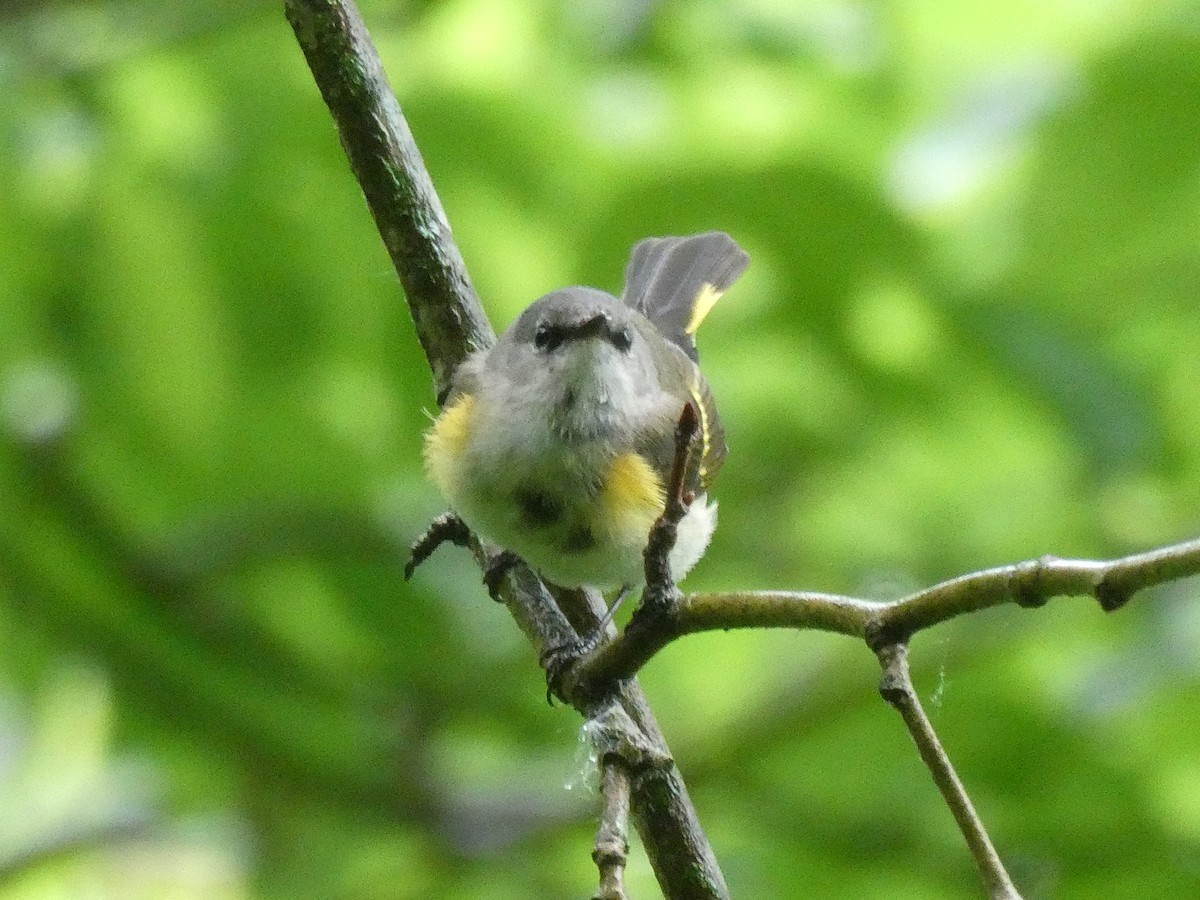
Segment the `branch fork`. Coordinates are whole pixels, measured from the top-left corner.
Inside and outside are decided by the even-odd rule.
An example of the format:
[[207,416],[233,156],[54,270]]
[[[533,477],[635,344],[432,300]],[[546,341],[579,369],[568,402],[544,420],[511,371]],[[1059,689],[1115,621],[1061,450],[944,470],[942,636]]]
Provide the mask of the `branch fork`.
[[[691,500],[684,489],[694,453],[695,409],[688,406],[680,420],[665,510],[651,531],[645,557],[646,589],[626,631],[574,661],[564,676],[563,695],[588,718],[611,706],[634,725],[616,730],[632,737],[601,755],[605,805],[594,853],[600,875],[600,900],[622,900],[626,821],[631,813],[665,897],[727,899],[729,891],[635,675],[652,656],[677,637],[700,631],[755,627],[829,630],[867,641],[882,666],[881,694],[900,712],[962,832],[992,899],[1013,900],[1018,897],[913,691],[907,663],[907,641],[912,635],[956,616],[1011,602],[1033,608],[1064,595],[1091,595],[1106,612],[1118,609],[1144,587],[1200,574],[1200,538],[1108,561],[1044,558],[960,576],[889,603],[815,592],[769,591],[679,595],[668,563],[678,523]],[[339,131],[343,147],[397,271],[433,375],[439,402],[446,396],[454,369],[470,353],[495,341],[419,153],[353,0],[284,0],[288,18]],[[406,576],[444,540],[468,546],[487,572],[489,592],[503,601],[536,647],[560,647],[600,624],[602,613],[586,592],[550,592],[527,566],[494,557],[462,524],[447,520],[421,538]],[[645,744],[646,755],[632,761],[626,751]]]

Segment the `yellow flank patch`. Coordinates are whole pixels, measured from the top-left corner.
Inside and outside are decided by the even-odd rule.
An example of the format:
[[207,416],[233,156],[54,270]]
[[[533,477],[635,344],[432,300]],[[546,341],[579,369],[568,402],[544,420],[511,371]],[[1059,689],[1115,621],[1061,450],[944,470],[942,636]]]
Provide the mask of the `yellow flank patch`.
[[424,449],[424,458],[427,474],[445,495],[453,493],[457,481],[458,463],[473,429],[473,412],[476,401],[473,395],[463,395],[444,410],[426,434]]
[[617,540],[644,541],[654,521],[662,511],[665,503],[664,488],[658,475],[646,459],[637,453],[626,453],[615,458],[611,463],[600,494],[601,513],[603,525]]
[[694,334],[722,295],[721,291],[717,290],[711,283],[704,283],[693,302],[692,313],[685,330],[686,334]]

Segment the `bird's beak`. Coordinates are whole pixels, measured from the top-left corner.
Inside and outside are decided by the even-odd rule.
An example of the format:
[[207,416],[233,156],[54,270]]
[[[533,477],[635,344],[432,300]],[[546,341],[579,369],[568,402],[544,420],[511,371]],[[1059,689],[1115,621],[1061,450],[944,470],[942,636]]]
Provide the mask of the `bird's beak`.
[[600,313],[571,328],[570,339],[577,340],[609,335],[610,321],[608,314]]

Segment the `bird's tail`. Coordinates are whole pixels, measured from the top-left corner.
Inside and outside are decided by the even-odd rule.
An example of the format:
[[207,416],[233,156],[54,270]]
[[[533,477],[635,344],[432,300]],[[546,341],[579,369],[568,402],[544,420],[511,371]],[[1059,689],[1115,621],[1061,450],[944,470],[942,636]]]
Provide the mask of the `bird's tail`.
[[645,238],[633,248],[626,270],[622,299],[628,305],[646,315],[667,338],[679,346],[694,360],[697,356],[694,333],[724,291],[740,276],[749,263],[749,255],[726,233],[713,231],[686,237]]

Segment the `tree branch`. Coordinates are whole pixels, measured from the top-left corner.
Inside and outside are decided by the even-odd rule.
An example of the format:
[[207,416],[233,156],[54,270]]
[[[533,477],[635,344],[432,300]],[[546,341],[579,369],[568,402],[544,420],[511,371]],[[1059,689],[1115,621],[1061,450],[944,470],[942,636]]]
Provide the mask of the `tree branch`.
[[818,592],[768,591],[688,594],[678,599],[669,613],[654,619],[652,627],[628,629],[578,662],[567,677],[584,691],[599,691],[605,682],[631,677],[662,648],[680,636],[704,631],[770,627],[821,630],[865,639],[873,649],[887,644],[906,642],[913,634],[964,614],[1012,602],[1025,607],[1038,607],[1058,596],[1092,596],[1106,612],[1121,608],[1137,590],[1200,573],[1200,543],[1197,539],[1107,561],[1061,559],[1051,556],[967,574],[921,590],[893,602],[882,602]]
[[[758,627],[816,628],[863,638],[877,655],[884,670],[880,694],[898,710],[964,838],[992,900],[1021,900],[922,707],[910,680],[906,645],[912,634],[959,615],[1010,602],[1035,608],[1060,595],[1091,595],[1107,611],[1119,609],[1141,588],[1200,573],[1200,539],[1107,561],[1069,560],[1047,557],[961,576],[887,604],[829,594],[790,592],[745,592],[681,596],[672,588],[671,603],[642,604],[623,633],[579,659],[560,677],[565,690],[588,694],[632,676],[660,649],[679,636],[704,630]],[[657,561],[647,548],[647,594],[663,588],[650,578],[657,566],[664,566],[673,542],[673,532],[656,547]],[[666,512],[651,532],[652,547],[665,518]],[[677,444],[677,460],[686,454],[686,445]]]
[[[589,718],[616,700],[632,724],[631,733],[654,751],[632,764],[623,756],[620,768],[628,772],[633,815],[664,893],[669,897],[728,897],[728,890],[655,720],[633,676],[658,650],[679,636],[705,630],[757,627],[815,628],[862,638],[877,653],[884,668],[883,693],[901,713],[958,822],[993,897],[1013,898],[1017,896],[911,688],[905,649],[911,635],[959,615],[1010,602],[1035,608],[1060,595],[1092,595],[1107,612],[1119,608],[1144,587],[1200,573],[1200,539],[1110,561],[1066,560],[1049,557],[964,575],[887,604],[832,594],[776,591],[679,596],[677,592],[651,616],[634,617],[635,627],[581,658],[566,674],[562,693]],[[472,287],[443,211],[353,0],[285,0],[287,15],[337,126],[344,148],[402,282],[419,338],[432,370],[439,403],[445,398],[454,369],[471,351],[489,345],[495,338]],[[596,597],[581,591],[551,593],[523,564],[506,574],[501,595],[515,619],[539,649],[561,645],[596,627],[601,620]],[[473,537],[467,542],[482,565],[491,554]],[[622,787],[612,787],[618,810]]]
[[878,648],[877,653],[883,672],[880,684],[880,695],[900,713],[917,747],[919,754],[929,769],[966,842],[986,887],[991,900],[1022,900],[1010,879],[986,831],[920,703],[911,679],[907,655],[907,644],[890,643]]
[[593,900],[626,900],[624,885],[624,873],[628,849],[627,832],[630,795],[630,783],[629,772],[624,760],[614,755],[600,760],[603,807],[592,856],[599,870],[600,883]]
[[614,703],[599,711],[583,727],[599,763],[601,778],[602,811],[592,856],[599,870],[599,886],[592,900],[625,900],[624,875],[628,849],[627,830],[632,783],[630,774],[638,768],[655,767],[671,762],[658,757],[655,745],[649,741],[619,703]]
[[285,0],[285,12],[337,127],[342,145],[404,289],[420,341],[432,371],[439,404],[446,396],[455,367],[472,351],[494,343],[494,334],[473,288],[444,211],[358,9],[352,0]]
[[[342,144],[404,288],[419,339],[429,361],[439,402],[445,399],[455,367],[472,351],[491,344],[495,337],[473,289],[442,208],[354,0],[285,0],[286,14],[336,124]],[[633,816],[657,879],[667,898],[727,898],[728,889],[660,730],[637,682],[630,680],[604,692],[616,699],[655,751],[656,764],[637,766],[630,771]],[[500,594],[513,616],[539,650],[578,639],[565,613],[596,628],[601,620],[586,592],[567,592],[559,596],[563,610],[529,568],[521,565],[506,574]],[[588,717],[601,699],[576,696],[572,704]],[[491,555],[474,539],[470,547],[481,566]]]

